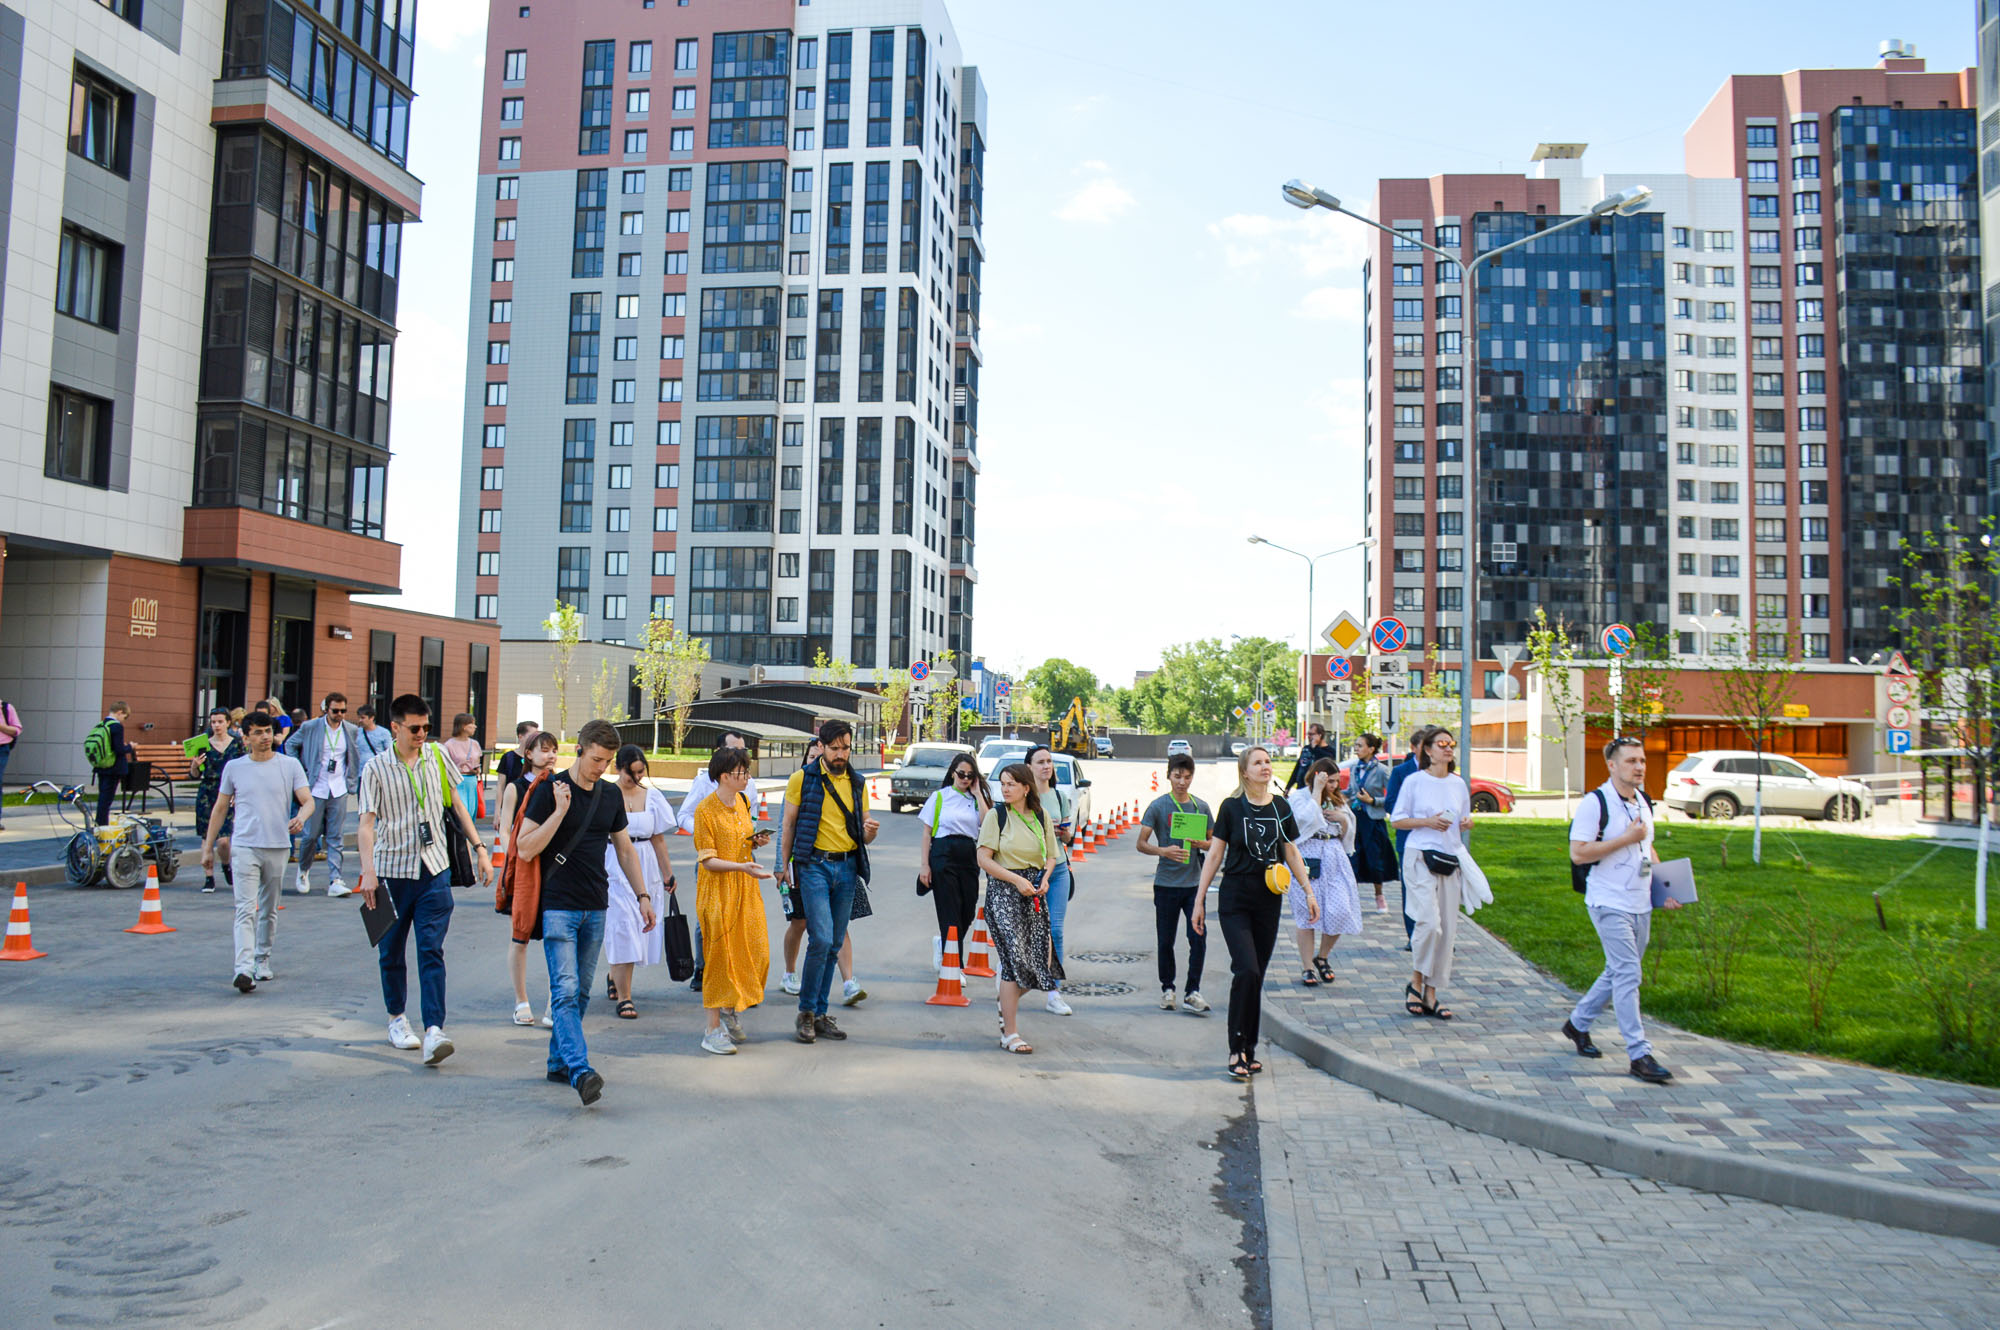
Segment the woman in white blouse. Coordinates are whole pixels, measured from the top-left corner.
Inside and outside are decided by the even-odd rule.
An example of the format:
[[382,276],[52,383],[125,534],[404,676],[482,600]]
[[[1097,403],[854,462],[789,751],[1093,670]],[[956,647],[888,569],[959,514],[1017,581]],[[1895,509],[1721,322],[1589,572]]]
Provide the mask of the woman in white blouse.
[[931,895],[938,922],[938,934],[934,941],[934,969],[942,965],[943,949],[950,929],[956,928],[960,951],[955,963],[963,965],[963,954],[978,905],[979,879],[976,844],[984,817],[992,808],[989,792],[972,755],[963,752],[953,759],[939,788],[932,793],[918,812],[922,841],[917,879],[919,893]]
[[[1339,788],[1339,766],[1333,759],[1317,759],[1305,774],[1305,785],[1291,793],[1289,800],[1299,827],[1299,851],[1307,869],[1307,881],[1295,881],[1287,891],[1302,970],[1301,983],[1309,988],[1336,978],[1327,960],[1340,935],[1361,933],[1360,897],[1350,857],[1356,843],[1356,819]],[[1317,917],[1310,916],[1306,903],[1308,894],[1318,903]]]
[[1468,914],[1493,899],[1485,878],[1468,852],[1464,840],[1472,825],[1467,784],[1455,774],[1456,741],[1451,730],[1437,729],[1417,752],[1418,770],[1405,779],[1390,818],[1395,829],[1410,832],[1403,850],[1403,874],[1407,889],[1407,911],[1416,924],[1412,939],[1414,971],[1405,993],[1408,1014],[1450,1020],[1454,1014],[1439,1002],[1438,991],[1449,983],[1457,914],[1462,902]]

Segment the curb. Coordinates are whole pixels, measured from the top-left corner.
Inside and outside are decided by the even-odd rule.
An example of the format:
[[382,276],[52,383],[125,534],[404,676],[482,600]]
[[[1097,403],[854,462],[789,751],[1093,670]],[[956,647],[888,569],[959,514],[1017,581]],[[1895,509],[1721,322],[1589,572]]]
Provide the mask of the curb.
[[[65,864],[58,862],[49,864],[10,870],[0,869],[0,885],[10,882],[20,882],[30,887],[69,886]],[[199,869],[200,839],[180,844],[185,863],[192,854],[194,868]],[[349,833],[343,840],[343,853],[358,853],[358,836]]]
[[1603,1167],[1698,1190],[1726,1194],[2000,1247],[2000,1201],[1852,1175],[1834,1170],[1673,1143],[1653,1141],[1537,1108],[1490,1098],[1354,1053],[1268,1003],[1264,1014],[1275,1024],[1277,1043],[1326,1072],[1390,1100],[1412,1107],[1459,1127]]

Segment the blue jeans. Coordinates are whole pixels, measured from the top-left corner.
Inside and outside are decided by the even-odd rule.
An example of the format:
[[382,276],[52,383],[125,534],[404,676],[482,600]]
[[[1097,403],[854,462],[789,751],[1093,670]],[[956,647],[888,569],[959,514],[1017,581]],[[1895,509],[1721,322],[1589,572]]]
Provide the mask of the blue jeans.
[[343,865],[343,845],[345,822],[345,794],[316,800],[314,810],[294,845],[299,884],[304,885],[308,879],[313,853],[323,846],[327,858],[329,883],[344,882]]
[[1650,939],[1650,912],[1635,913],[1604,907],[1593,907],[1587,910],[1600,938],[1606,967],[1575,1007],[1570,1020],[1577,1030],[1587,1032],[1607,1005],[1613,1006],[1628,1058],[1635,1061],[1650,1054],[1653,1048],[1646,1038],[1640,1012],[1641,961]]
[[448,869],[418,878],[381,878],[380,884],[389,894],[399,916],[379,946],[378,955],[385,1008],[391,1017],[405,1014],[407,999],[406,945],[413,928],[416,934],[422,1025],[443,1027],[446,1016],[446,979],[443,946],[453,908]]
[[1050,875],[1050,887],[1045,899],[1051,932],[1055,958],[1059,965],[1064,957],[1063,942],[1064,923],[1071,889],[1070,864],[1065,860],[1058,860]]
[[544,951],[549,974],[551,1031],[547,1071],[567,1074],[572,1085],[585,1073],[592,1070],[580,1022],[587,1009],[604,934],[606,911],[547,910],[543,912]]
[[1401,867],[1405,843],[1409,834],[1407,831],[1397,831],[1393,834],[1397,855],[1402,918],[1405,925],[1406,942],[1412,942],[1415,922],[1408,912],[1407,905],[1407,884],[1402,880]]
[[0,795],[4,795],[4,774],[15,744],[11,742],[0,746]]
[[852,859],[836,861],[814,858],[795,862],[798,898],[807,923],[809,941],[801,979],[799,1011],[816,1016],[826,1015],[831,982],[836,969],[835,959],[847,931],[857,883],[856,862]]

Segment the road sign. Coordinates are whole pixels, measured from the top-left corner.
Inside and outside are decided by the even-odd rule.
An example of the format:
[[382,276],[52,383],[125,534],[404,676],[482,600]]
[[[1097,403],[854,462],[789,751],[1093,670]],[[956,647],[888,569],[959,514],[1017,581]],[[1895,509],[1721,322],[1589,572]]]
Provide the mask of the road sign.
[[1604,629],[1600,637],[1601,644],[1606,653],[1614,657],[1623,657],[1630,652],[1633,642],[1633,633],[1631,628],[1623,623],[1614,623]]
[[1910,708],[1903,705],[1892,705],[1887,710],[1885,719],[1890,730],[1907,730],[1912,727],[1914,718]]
[[1232,713],[1236,718],[1241,719],[1245,717],[1247,713],[1243,706],[1237,706],[1232,709]]
[[1624,690],[1624,684],[1622,664],[1620,659],[1614,656],[1608,671],[1608,690],[1613,699],[1622,697]]
[[1376,621],[1370,633],[1371,645],[1374,653],[1391,654],[1402,651],[1408,643],[1407,626],[1399,619],[1392,616],[1384,616]]
[[1397,673],[1379,673],[1371,671],[1369,679],[1369,691],[1373,696],[1392,697],[1408,696],[1410,682],[1407,672]]
[[1346,680],[1352,678],[1353,668],[1352,658],[1345,655],[1337,655],[1329,658],[1327,670],[1329,678],[1336,680]]
[[1525,646],[1518,644],[1496,645],[1491,649],[1495,659],[1504,675],[1525,655]]
[[1808,704],[1800,703],[1788,703],[1783,706],[1783,714],[1785,719],[1796,720],[1802,720],[1810,718],[1810,708]]
[[1502,700],[1512,700],[1520,695],[1521,687],[1520,682],[1510,674],[1503,674],[1496,683],[1496,690]]
[[1899,650],[1893,650],[1890,655],[1882,671],[1888,676],[1897,677],[1914,678],[1914,673],[1903,653]]
[[1343,611],[1327,625],[1322,634],[1322,641],[1342,654],[1349,653],[1367,634],[1361,622],[1350,613]]
[[1904,728],[1887,730],[1887,751],[1892,754],[1902,754],[1911,751],[1913,736],[1911,730]]
[[909,672],[912,679],[917,682],[924,682],[930,675],[930,665],[926,660],[917,659],[909,666]]
[[1890,677],[1886,683],[1885,688],[1886,698],[1892,705],[1907,705],[1914,700],[1914,688],[1910,680],[1900,677]]
[[1389,655],[1371,655],[1368,659],[1368,671],[1371,677],[1378,675],[1394,675],[1406,678],[1410,671],[1409,661],[1399,656]]
[[1350,677],[1331,681],[1324,685],[1326,693],[1330,696],[1351,697],[1353,689],[1353,681]]
[[1002,679],[996,682],[995,688],[996,696],[1001,698],[1005,698],[1009,696],[1011,692],[1011,681],[1006,679]]

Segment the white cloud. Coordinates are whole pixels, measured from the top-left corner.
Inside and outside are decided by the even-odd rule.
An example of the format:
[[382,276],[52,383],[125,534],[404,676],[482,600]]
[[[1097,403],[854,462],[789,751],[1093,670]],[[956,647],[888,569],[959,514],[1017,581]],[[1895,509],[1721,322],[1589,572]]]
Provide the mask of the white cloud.
[[1373,254],[1375,231],[1353,220],[1315,209],[1312,213],[1268,214],[1234,214],[1209,225],[1209,233],[1222,245],[1225,261],[1231,267],[1252,267],[1279,262],[1306,276],[1316,278],[1338,275],[1357,280],[1361,264]]
[[468,38],[483,39],[487,24],[487,7],[483,0],[427,0],[419,12],[419,35],[424,42],[443,50],[452,50]]
[[1135,206],[1136,201],[1132,194],[1114,180],[1106,178],[1093,181],[1085,185],[1054,213],[1056,217],[1066,221],[1099,224],[1108,224]]

